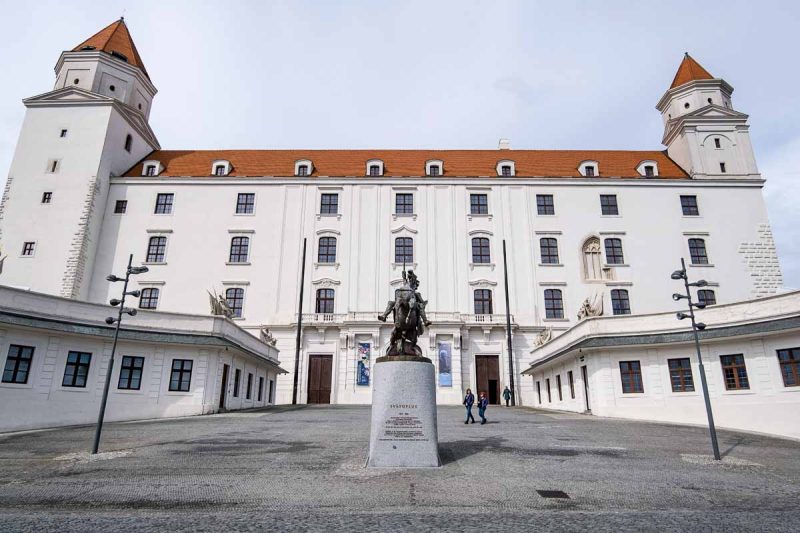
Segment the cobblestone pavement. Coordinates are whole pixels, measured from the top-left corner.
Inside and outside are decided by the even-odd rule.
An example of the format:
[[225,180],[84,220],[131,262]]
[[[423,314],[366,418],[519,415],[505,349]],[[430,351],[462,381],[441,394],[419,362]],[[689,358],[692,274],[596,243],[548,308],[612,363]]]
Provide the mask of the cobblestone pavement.
[[[180,419],[107,424],[99,457],[88,458],[94,428],[86,427],[0,435],[0,529],[19,531],[129,530],[174,531],[272,530],[353,531],[426,530],[592,530],[797,531],[800,515],[800,443],[721,430],[720,445],[726,461],[709,465],[710,444],[706,429],[635,422],[494,406],[488,411],[489,425],[464,425],[460,407],[441,407],[438,412],[442,468],[421,470],[365,470],[370,407],[284,407]],[[539,490],[564,491],[568,498],[544,498]]]

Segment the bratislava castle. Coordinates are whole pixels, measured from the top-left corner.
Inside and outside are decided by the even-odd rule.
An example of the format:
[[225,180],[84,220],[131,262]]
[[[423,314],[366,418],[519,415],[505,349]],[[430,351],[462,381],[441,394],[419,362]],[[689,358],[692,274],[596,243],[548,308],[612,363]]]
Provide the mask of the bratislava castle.
[[[53,90],[24,100],[27,109],[0,208],[0,246],[4,257],[0,284],[99,304],[118,296],[119,287],[105,281],[108,273],[124,271],[130,254],[150,271],[136,278],[142,309],[195,314],[209,313],[209,293],[224,296],[237,324],[254,334],[276,338],[281,366],[290,372],[278,377],[276,403],[291,402],[295,381],[299,403],[370,403],[370,364],[386,347],[391,326],[376,320],[401,280],[404,267],[417,273],[431,323],[419,343],[438,368],[438,402],[459,404],[464,388],[487,390],[494,401],[510,381],[506,331],[505,249],[508,278],[515,389],[522,404],[533,404],[533,380],[523,375],[536,345],[574,326],[585,316],[657,313],[679,309],[670,296],[677,288],[670,275],[685,257],[690,278],[710,281],[695,296],[710,306],[768,296],[782,289],[782,280],[749,134],[748,116],[734,108],[732,85],[708,72],[687,53],[656,107],[664,119],[663,151],[518,150],[505,140],[488,150],[163,150],[149,122],[157,90],[122,19],[58,57]],[[298,373],[294,376],[300,292],[303,310]]]

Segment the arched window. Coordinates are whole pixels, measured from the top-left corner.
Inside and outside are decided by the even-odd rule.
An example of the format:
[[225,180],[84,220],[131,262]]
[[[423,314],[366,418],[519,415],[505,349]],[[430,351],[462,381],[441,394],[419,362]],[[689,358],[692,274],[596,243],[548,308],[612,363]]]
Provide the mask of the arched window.
[[248,261],[249,247],[249,237],[241,236],[236,236],[231,239],[231,242],[229,258],[229,262],[234,263],[245,263]]
[[476,237],[472,239],[472,263],[490,263],[490,250],[489,239],[485,237]]
[[605,243],[606,259],[608,264],[624,264],[624,258],[621,239],[617,238],[606,238]]
[[151,263],[161,263],[165,262],[165,254],[167,239],[165,236],[152,236],[149,240],[146,258],[146,262]]
[[474,289],[474,309],[476,315],[493,314],[492,297],[492,293],[490,289]]
[[133,138],[131,134],[128,134],[126,137],[124,147],[125,150],[130,153],[132,148],[132,146]]
[[546,289],[544,292],[545,306],[546,318],[553,319],[559,319],[564,318],[564,312],[562,295],[562,291],[559,289]]
[[159,294],[159,288],[145,288],[141,290],[139,302],[139,309],[156,309],[158,304]]
[[316,300],[315,313],[334,313],[334,289],[318,289],[316,295]]
[[243,309],[244,292],[244,288],[228,288],[225,293],[226,301],[233,312],[233,316],[237,318],[241,318]]
[[614,289],[610,291],[611,293],[611,298],[613,314],[618,315],[631,314],[630,304],[628,291],[624,289]]
[[413,239],[409,237],[399,237],[395,239],[395,263],[413,263]]
[[318,263],[335,263],[336,261],[337,241],[335,237],[320,237],[318,247]]
[[601,250],[599,237],[591,237],[585,241],[582,249],[583,255],[583,264],[584,278],[588,280],[598,280],[603,279]]

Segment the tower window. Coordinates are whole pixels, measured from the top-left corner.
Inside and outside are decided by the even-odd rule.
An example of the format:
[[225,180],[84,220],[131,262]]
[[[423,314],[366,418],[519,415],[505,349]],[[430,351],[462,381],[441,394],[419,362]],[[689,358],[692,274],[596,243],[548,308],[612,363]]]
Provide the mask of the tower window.
[[73,81],[74,86],[75,85],[79,84],[80,80],[77,78],[76,77]]
[[690,108],[690,103],[686,102],[684,105],[685,110]]
[[114,85],[110,85],[109,88],[110,91],[113,92],[115,91],[115,87]]
[[654,168],[652,165],[648,165],[644,167],[646,177],[654,177]]
[[712,98],[708,98],[707,100],[708,104],[712,104]]
[[714,138],[715,149],[716,148],[718,149],[721,148],[721,143],[719,138]]
[[126,62],[128,62],[128,60],[127,56],[117,51],[114,50],[110,52],[112,56]]
[[127,207],[127,200],[116,200],[114,210],[114,214],[122,214],[126,213]]
[[59,168],[59,161],[57,160],[52,160],[48,162],[47,172],[50,173],[54,173],[58,172]]
[[132,135],[128,134],[126,137],[124,147],[125,151],[126,151],[130,153],[131,151],[133,139]]
[[140,110],[142,109],[142,105],[140,102],[138,105],[138,109]]
[[620,315],[631,314],[630,304],[628,291],[624,289],[613,289],[611,292],[612,309],[614,315]]
[[35,246],[35,242],[29,242],[24,242],[21,256],[33,256],[34,254]]
[[66,129],[61,129],[60,132],[60,137],[63,138],[67,137],[68,130]]
[[233,312],[233,316],[236,318],[241,318],[243,313],[244,288],[228,288],[225,295],[227,304]]
[[722,173],[726,173],[726,165],[724,162],[720,162],[720,172]]
[[51,203],[52,196],[52,192],[44,192],[42,196],[41,204],[47,204]]

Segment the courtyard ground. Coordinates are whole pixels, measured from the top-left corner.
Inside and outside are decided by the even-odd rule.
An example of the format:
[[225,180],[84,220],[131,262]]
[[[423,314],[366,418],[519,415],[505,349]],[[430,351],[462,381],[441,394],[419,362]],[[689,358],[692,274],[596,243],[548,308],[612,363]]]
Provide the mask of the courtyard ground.
[[[369,406],[287,406],[193,418],[107,424],[99,457],[88,459],[94,428],[83,427],[0,435],[0,529],[18,531],[131,530],[214,531],[247,530],[380,531],[403,530],[510,531],[594,530],[797,531],[800,518],[800,443],[720,430],[720,446],[726,461],[709,465],[710,447],[706,429],[607,419],[518,408],[490,407],[488,425],[464,425],[460,407],[439,407],[439,428],[442,468],[422,470],[365,470],[369,434]],[[539,491],[562,491],[562,497]]]

